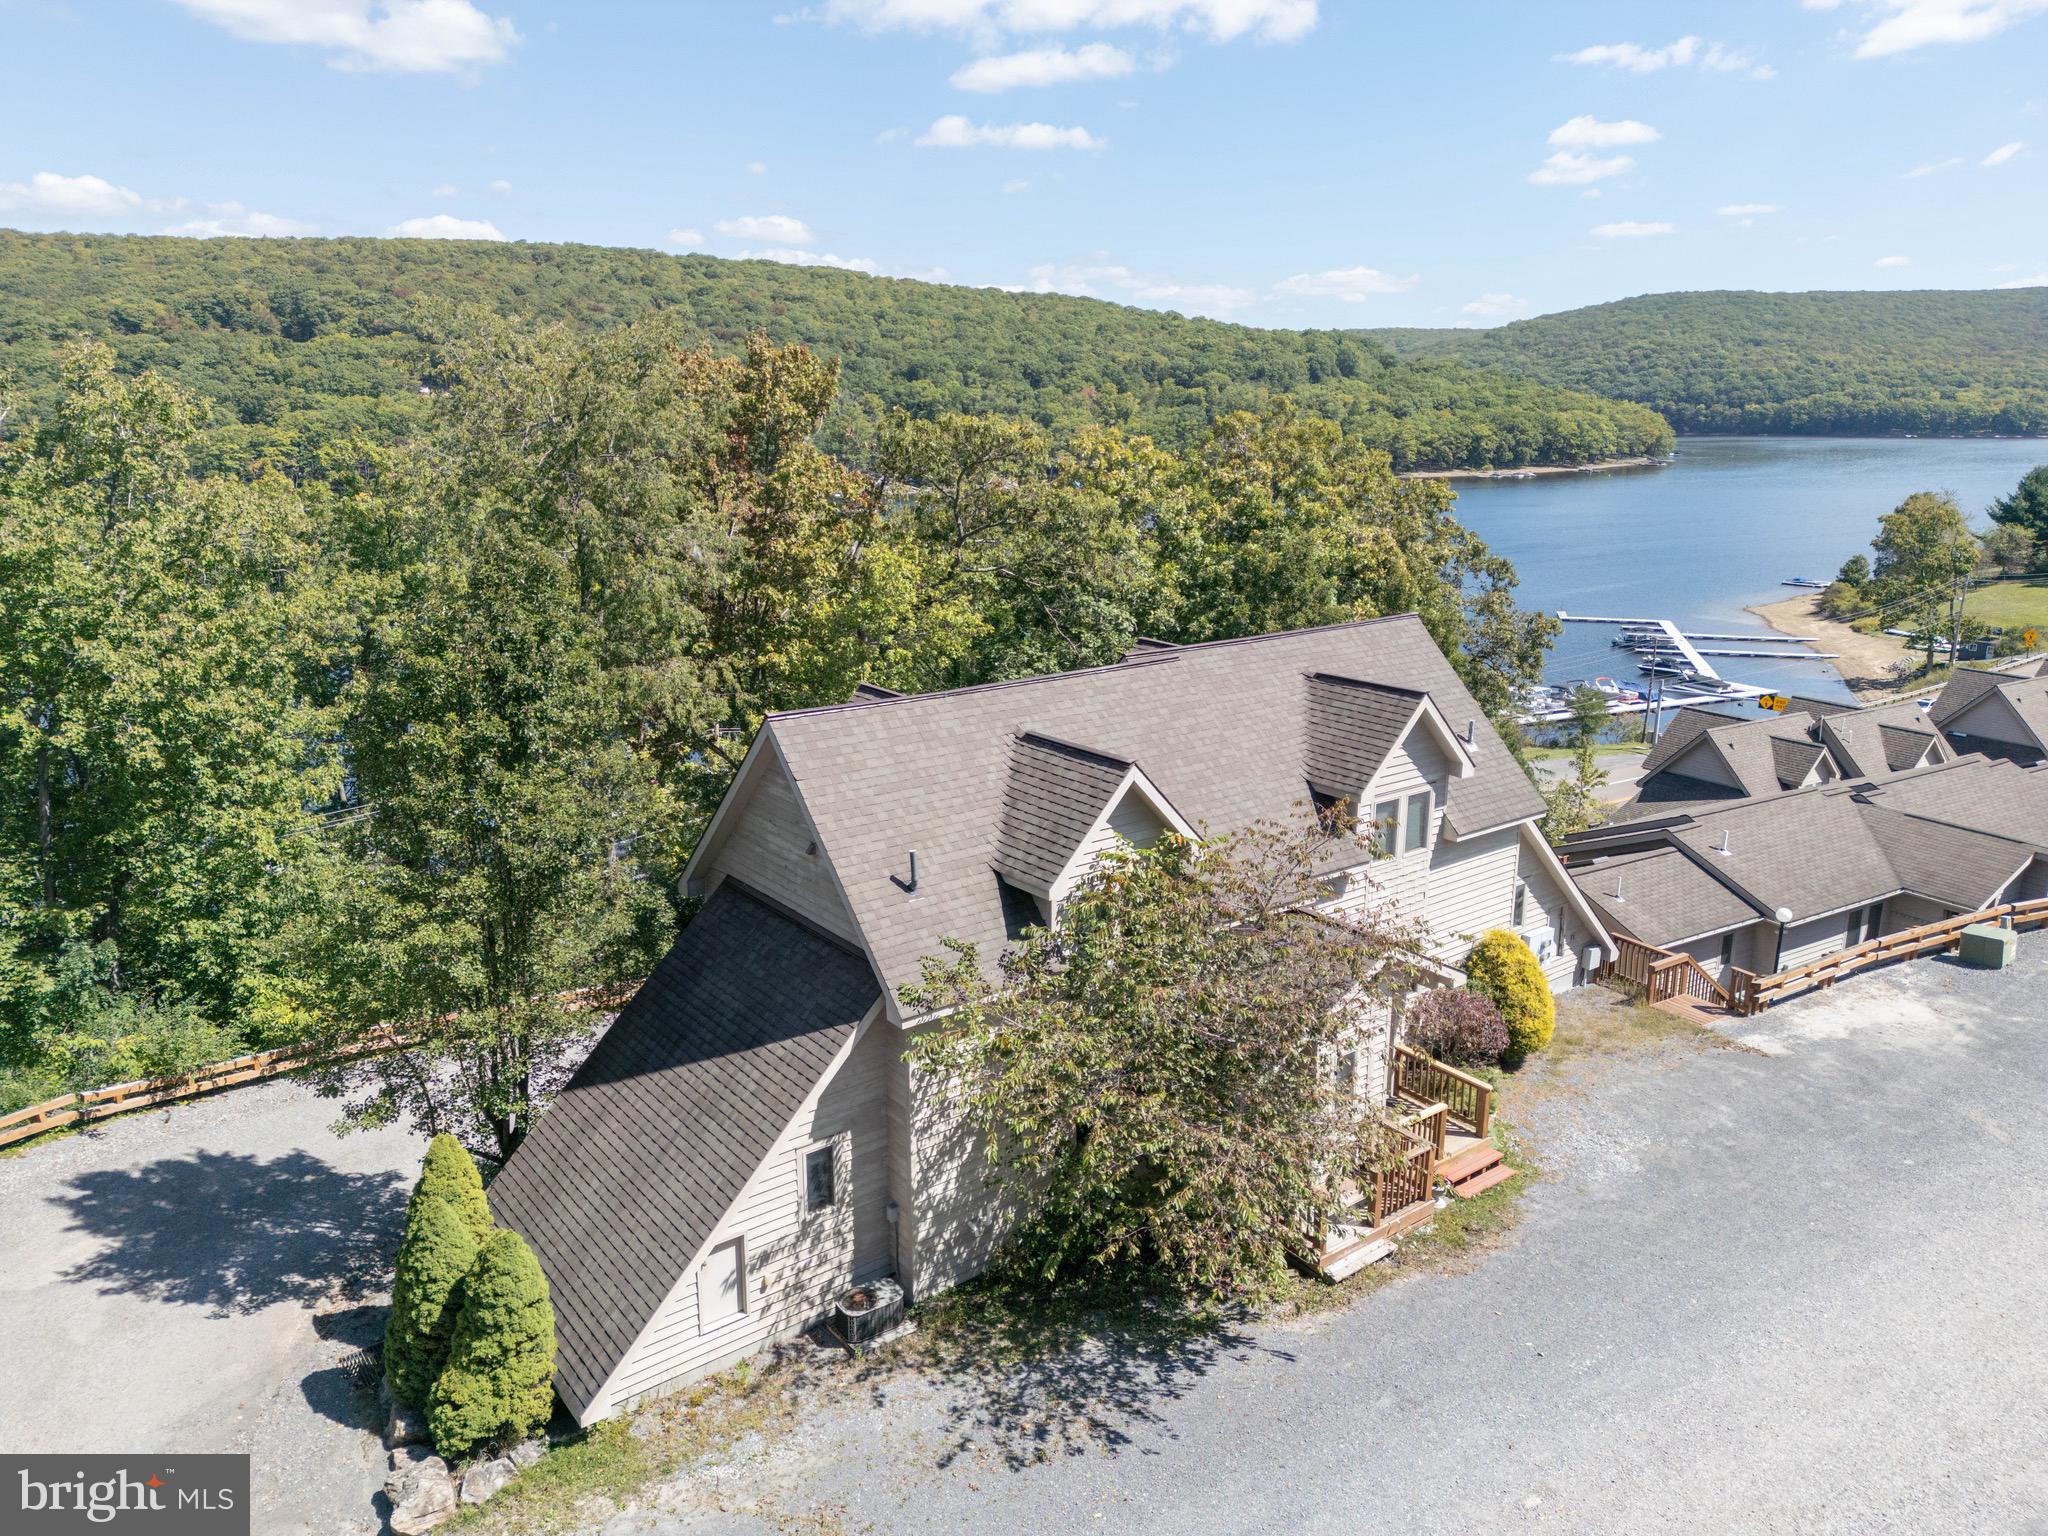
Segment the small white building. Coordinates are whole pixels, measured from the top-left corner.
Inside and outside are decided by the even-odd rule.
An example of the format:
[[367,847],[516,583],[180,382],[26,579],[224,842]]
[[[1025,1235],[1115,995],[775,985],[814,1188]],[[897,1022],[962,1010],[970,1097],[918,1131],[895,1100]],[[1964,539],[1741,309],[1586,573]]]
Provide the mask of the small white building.
[[[586,1424],[678,1387],[815,1323],[848,1286],[893,1275],[914,1300],[981,1270],[1015,1216],[987,1183],[978,1139],[949,1089],[905,1062],[910,1039],[935,1023],[906,1013],[899,992],[948,938],[973,941],[988,964],[1031,925],[1057,923],[1060,904],[1103,848],[1175,831],[1225,833],[1262,820],[1303,825],[1342,802],[1360,808],[1361,833],[1333,844],[1327,867],[1331,911],[1386,893],[1443,969],[1455,968],[1482,931],[1510,927],[1532,944],[1556,990],[1573,985],[1588,945],[1602,961],[1614,952],[1601,920],[1536,831],[1543,801],[1414,615],[1183,648],[1146,641],[1119,665],[915,697],[865,687],[847,704],[770,716],[691,860],[684,881],[706,904],[491,1186],[494,1211],[530,1241],[550,1280],[558,1332],[557,1391]],[[1386,1038],[1366,1071],[1390,1074]]]

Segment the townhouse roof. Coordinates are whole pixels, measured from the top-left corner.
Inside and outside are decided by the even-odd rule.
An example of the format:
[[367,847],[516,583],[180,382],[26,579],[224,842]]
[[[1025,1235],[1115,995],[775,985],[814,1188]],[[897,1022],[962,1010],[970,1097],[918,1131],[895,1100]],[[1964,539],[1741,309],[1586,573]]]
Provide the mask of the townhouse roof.
[[1820,721],[1820,733],[1845,777],[1862,777],[1914,768],[1941,739],[1929,710],[1918,701],[1908,700],[1892,704],[1831,714]]
[[1309,782],[1322,793],[1355,799],[1372,779],[1414,721],[1426,696],[1417,690],[1320,673],[1307,677],[1307,726],[1305,766]]
[[[1799,785],[1824,754],[1813,738],[1815,718],[1801,711],[1746,720],[1691,706],[1680,711],[1643,761],[1642,792],[1653,801],[1759,796]],[[1704,740],[1708,742],[1736,781],[1734,786],[1717,785],[1694,774],[1679,773],[1671,767]],[[1692,786],[1706,784],[1710,792],[1695,796]]]
[[1643,942],[1661,947],[1757,921],[1759,914],[1755,906],[1716,877],[1682,849],[1670,845],[1593,859],[1567,868],[1575,885],[1613,924]]
[[879,986],[864,956],[729,878],[718,887],[494,1179],[488,1192],[497,1221],[527,1238],[548,1278],[556,1324],[558,1389],[579,1412],[591,1403],[876,1001]]
[[[1192,825],[1223,834],[1263,820],[1292,825],[1312,824],[1311,763],[1352,773],[1372,760],[1381,711],[1403,694],[1425,695],[1447,722],[1471,722],[1470,771],[1448,781],[1443,827],[1455,840],[1540,817],[1544,802],[1415,615],[1401,615],[1268,636],[1175,647],[1149,646],[1112,666],[896,699],[856,702],[771,716],[765,728],[793,779],[861,935],[891,999],[947,937],[974,942],[991,962],[1008,940],[999,872],[1017,737],[1033,733],[1133,764]],[[1361,704],[1348,739],[1331,727],[1338,697]],[[905,881],[912,849],[920,861],[914,890]]]

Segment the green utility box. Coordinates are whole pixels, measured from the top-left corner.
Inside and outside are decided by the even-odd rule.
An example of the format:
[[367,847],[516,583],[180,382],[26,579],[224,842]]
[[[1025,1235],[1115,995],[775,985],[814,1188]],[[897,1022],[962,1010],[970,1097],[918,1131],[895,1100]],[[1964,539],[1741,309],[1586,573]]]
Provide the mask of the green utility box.
[[1963,963],[1980,968],[2003,969],[2011,964],[2015,955],[2016,935],[2012,929],[1989,924],[1972,924],[1963,929],[1960,938],[1959,956]]

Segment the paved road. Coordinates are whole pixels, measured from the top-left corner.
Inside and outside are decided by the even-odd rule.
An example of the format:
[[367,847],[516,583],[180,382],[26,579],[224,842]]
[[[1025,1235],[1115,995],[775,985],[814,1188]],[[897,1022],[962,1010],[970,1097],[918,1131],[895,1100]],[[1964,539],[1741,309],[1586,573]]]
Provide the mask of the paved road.
[[1991,976],[1932,961],[1861,979],[1743,1026],[1753,1050],[1684,1051],[1605,1072],[1584,1099],[1545,1112],[1560,1175],[1531,1189],[1519,1233],[1463,1274],[1408,1279],[1332,1319],[1261,1329],[1172,1363],[1101,1355],[1039,1378],[895,1382],[871,1400],[803,1416],[805,1427],[665,1489],[656,1512],[617,1517],[614,1533],[781,1530],[1409,1533],[1538,1529],[1569,1532],[2048,1532],[2048,1338],[2039,1322],[2048,1249],[2048,943],[2032,939],[2017,972]]
[[121,1120],[0,1162],[0,1350],[7,1390],[0,1392],[0,1451],[250,1451],[258,1533],[369,1531],[377,1526],[370,1500],[383,1480],[383,1451],[365,1427],[376,1414],[339,1362],[382,1330],[382,1309],[366,1304],[388,1271],[422,1146],[402,1130],[334,1137],[336,1106],[291,1083],[272,1083]]

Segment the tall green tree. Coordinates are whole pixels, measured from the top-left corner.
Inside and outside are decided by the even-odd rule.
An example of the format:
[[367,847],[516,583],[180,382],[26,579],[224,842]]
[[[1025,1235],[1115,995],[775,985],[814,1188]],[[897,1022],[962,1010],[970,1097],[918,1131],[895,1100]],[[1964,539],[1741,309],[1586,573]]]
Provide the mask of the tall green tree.
[[2048,539],[2048,465],[2041,465],[2027,471],[2012,493],[1994,500],[1989,509],[1989,515],[1996,524],[2024,529],[2038,540]]
[[1403,956],[1414,937],[1380,904],[1334,923],[1310,911],[1329,849],[1325,837],[1261,826],[1209,845],[1167,839],[1154,848],[1113,853],[1064,905],[1057,933],[1035,928],[1002,959],[999,979],[988,976],[971,945],[956,945],[950,961],[931,961],[904,999],[915,1013],[945,1011],[945,1022],[912,1045],[915,1064],[959,1085],[994,1181],[1028,1211],[1011,1252],[1031,1273],[1051,1283],[1082,1280],[1105,1269],[1144,1270],[1198,1298],[1255,1296],[1273,1284],[1305,1226],[1342,1217],[1348,1182],[1381,1165],[1393,1142],[1377,1097],[1356,1074],[1357,1051],[1386,1026],[1381,1000],[1411,983]]
[[0,442],[0,771],[0,1051],[26,1084],[83,1086],[112,1074],[180,1070],[260,1033],[280,1003],[269,935],[287,916],[281,871],[308,852],[309,809],[333,794],[341,771],[332,743],[334,671],[346,642],[349,580],[325,558],[306,497],[276,474],[196,480],[186,454],[205,412],[187,393],[150,374],[122,377],[105,347],[78,346],[64,354],[62,391],[50,419]]
[[1980,543],[1951,495],[1918,491],[1880,519],[1880,531],[1871,544],[1875,555],[1871,574],[1885,604],[1915,615],[1929,666],[1933,665],[1936,637],[1947,635],[1954,625],[1962,584],[1979,563]]

